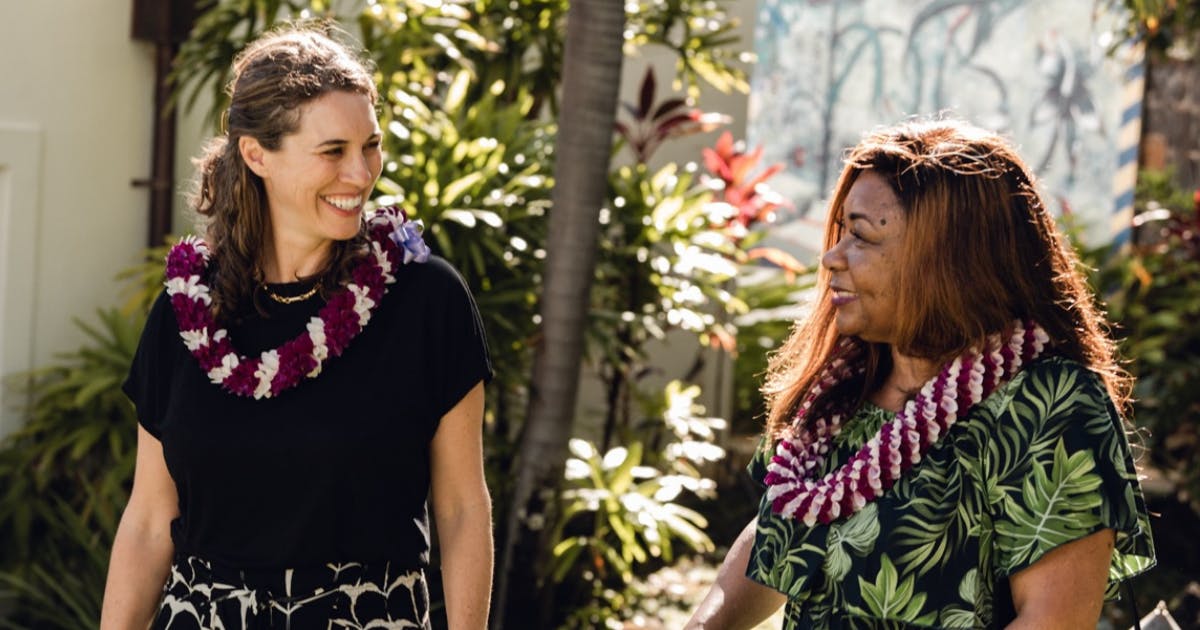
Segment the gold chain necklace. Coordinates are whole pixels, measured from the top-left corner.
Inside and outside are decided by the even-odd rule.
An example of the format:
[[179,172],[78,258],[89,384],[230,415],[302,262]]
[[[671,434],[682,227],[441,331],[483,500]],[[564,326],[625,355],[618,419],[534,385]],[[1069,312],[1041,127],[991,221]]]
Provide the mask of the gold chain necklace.
[[312,297],[321,287],[321,283],[319,280],[307,291],[301,294],[293,296],[281,296],[273,292],[265,282],[261,286],[263,291],[270,299],[280,304],[288,305],[306,300]]

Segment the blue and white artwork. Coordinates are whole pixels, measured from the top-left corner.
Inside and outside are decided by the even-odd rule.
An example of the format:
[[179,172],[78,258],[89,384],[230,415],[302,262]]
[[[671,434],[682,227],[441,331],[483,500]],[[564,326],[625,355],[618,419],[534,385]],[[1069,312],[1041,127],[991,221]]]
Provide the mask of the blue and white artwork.
[[844,150],[857,142],[864,131],[916,115],[950,114],[1008,135],[1037,174],[1052,209],[1073,214],[1088,241],[1096,243],[1121,237],[1121,194],[1132,190],[1132,168],[1120,169],[1120,160],[1135,161],[1140,121],[1140,91],[1124,89],[1135,80],[1140,89],[1140,58],[1126,50],[1108,55],[1118,15],[1104,12],[1094,0],[919,0],[908,2],[873,0],[760,0],[756,39],[757,64],[751,82],[748,142],[765,147],[765,162],[783,162],[787,168],[770,182],[791,203],[771,229],[770,241],[804,258],[818,250],[826,200],[841,170]]

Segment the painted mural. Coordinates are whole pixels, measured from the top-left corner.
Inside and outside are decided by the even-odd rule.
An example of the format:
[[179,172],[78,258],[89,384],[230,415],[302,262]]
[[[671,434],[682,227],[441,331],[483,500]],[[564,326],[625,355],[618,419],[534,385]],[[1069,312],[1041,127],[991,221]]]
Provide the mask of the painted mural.
[[865,130],[916,115],[951,114],[1009,135],[1036,172],[1053,208],[1074,214],[1090,242],[1114,238],[1113,216],[1121,188],[1118,160],[1130,143],[1136,148],[1137,133],[1122,128],[1141,121],[1139,93],[1122,89],[1131,76],[1139,78],[1140,62],[1128,51],[1106,56],[1115,15],[1098,12],[1095,0],[918,0],[907,2],[871,0],[760,0],[755,49],[759,58],[752,80],[748,141],[765,148],[765,162],[783,162],[787,167],[771,184],[793,204],[779,216],[770,239],[799,256],[809,256],[819,248],[819,226],[825,215],[825,200],[839,173],[844,149],[856,143]]

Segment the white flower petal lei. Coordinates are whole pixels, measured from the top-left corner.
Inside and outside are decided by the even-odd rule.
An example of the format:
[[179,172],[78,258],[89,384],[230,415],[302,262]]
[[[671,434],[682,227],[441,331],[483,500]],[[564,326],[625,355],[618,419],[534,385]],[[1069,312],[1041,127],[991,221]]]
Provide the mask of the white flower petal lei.
[[[313,317],[299,337],[278,349],[269,350],[252,359],[237,354],[228,341],[226,330],[217,327],[209,309],[212,303],[210,288],[202,282],[210,257],[210,251],[203,239],[186,235],[167,256],[168,277],[164,283],[180,324],[180,335],[186,347],[207,369],[207,378],[232,393],[257,399],[268,398],[299,383],[305,377],[317,377],[330,354],[327,323],[322,316]],[[357,325],[356,330],[334,329],[339,336],[337,347],[341,348],[367,325],[382,296],[395,281],[392,257],[405,261],[425,262],[426,257],[411,258],[407,248],[416,247],[428,251],[421,239],[419,229],[406,227],[407,215],[394,208],[381,208],[368,218],[369,253],[355,270],[356,278],[365,278],[368,286],[352,283],[342,290],[352,294],[354,304],[348,309],[330,313],[341,321],[352,311]],[[394,242],[391,235],[402,227],[408,239],[403,243]],[[308,344],[303,343],[305,336],[312,346],[308,358],[300,354]],[[283,363],[288,365],[288,372],[280,378]],[[250,367],[254,368],[252,381],[248,381]],[[296,375],[297,365],[307,373]],[[181,304],[174,299],[180,296],[186,299]],[[286,361],[280,350],[287,352]]]
[[258,380],[258,385],[254,392],[254,399],[259,399],[271,396],[271,383],[279,369],[279,356],[277,350],[272,349],[261,354],[259,365],[255,372],[255,376]]
[[322,365],[328,356],[328,348],[326,344],[326,339],[324,331],[324,320],[318,317],[312,317],[307,325],[307,331],[312,342],[313,346],[313,357],[316,361],[316,365],[308,374],[309,377],[315,377],[320,373]]
[[907,402],[891,421],[885,423],[848,461],[838,468],[818,478],[816,472],[828,454],[834,437],[840,432],[842,415],[825,409],[828,418],[807,418],[821,397],[842,379],[862,372],[862,366],[852,366],[856,357],[848,348],[849,340],[843,340],[834,358],[818,374],[800,406],[790,436],[781,439],[767,468],[767,497],[777,515],[800,520],[810,527],[818,522],[828,523],[856,512],[888,490],[908,469],[917,464],[960,418],[1004,382],[1010,380],[1024,365],[1041,355],[1050,338],[1038,324],[1015,322],[1011,338],[992,337],[985,348],[972,350],[948,363],[935,377],[923,385],[915,399]]
[[375,301],[368,296],[369,289],[355,284],[348,284],[347,288],[354,296],[355,300],[353,309],[359,318],[359,326],[365,326],[369,321],[372,309],[375,305]]
[[182,294],[190,299],[202,301],[206,305],[211,305],[211,298],[209,288],[205,285],[201,283],[201,279],[199,275],[192,275],[186,278],[178,277],[168,279],[165,284],[168,294],[173,295]]
[[208,376],[213,383],[219,384],[225,380],[240,363],[239,357],[234,353],[223,355],[221,364],[208,372]]

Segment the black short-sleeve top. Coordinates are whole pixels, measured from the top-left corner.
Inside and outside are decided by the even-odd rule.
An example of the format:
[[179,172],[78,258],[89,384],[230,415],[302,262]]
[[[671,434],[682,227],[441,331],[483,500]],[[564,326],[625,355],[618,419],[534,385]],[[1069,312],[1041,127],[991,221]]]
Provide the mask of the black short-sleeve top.
[[[176,553],[199,556],[227,566],[246,568],[289,568],[348,561],[387,561],[409,569],[427,565],[429,542],[426,502],[430,483],[430,444],[441,418],[479,382],[490,380],[492,371],[480,317],[466,284],[448,262],[433,256],[426,262],[401,266],[374,316],[340,356],[327,358],[319,375],[273,397],[258,400],[232,395],[211,382],[182,342],[169,298],[163,293],[152,307],[124,390],[134,403],[140,424],[161,442],[166,464],[178,491],[180,516],[170,526]],[[319,295],[293,304],[267,303],[267,317],[254,315],[227,329],[239,354],[256,356],[299,335],[325,302]],[[299,289],[281,284],[279,292]]]
[[[1122,421],[1098,376],[1077,362],[1056,356],[1034,362],[962,417],[922,459],[877,500],[846,519],[813,527],[775,514],[767,497],[763,496],[747,576],[788,596],[784,625],[785,630],[851,628],[1002,628],[1016,616],[1007,579],[1057,547],[1105,528],[1115,530],[1116,542],[1109,573],[1109,596],[1115,595],[1115,583],[1151,568],[1156,560],[1147,515]],[[836,436],[824,474],[847,459],[895,414],[866,402]],[[772,452],[760,450],[750,466],[750,474],[761,484]]]

